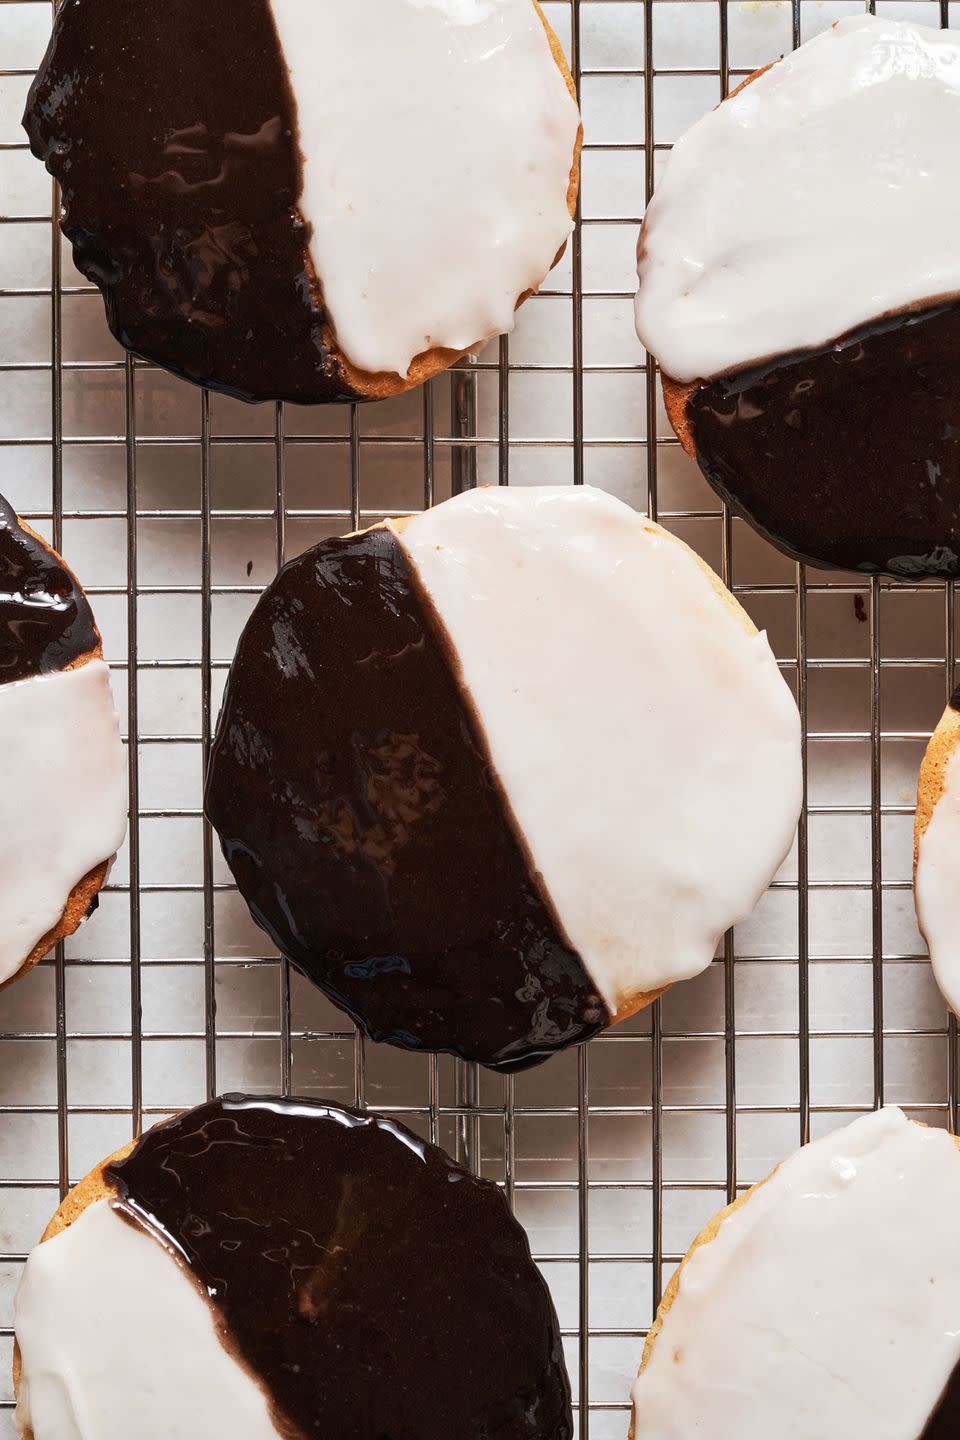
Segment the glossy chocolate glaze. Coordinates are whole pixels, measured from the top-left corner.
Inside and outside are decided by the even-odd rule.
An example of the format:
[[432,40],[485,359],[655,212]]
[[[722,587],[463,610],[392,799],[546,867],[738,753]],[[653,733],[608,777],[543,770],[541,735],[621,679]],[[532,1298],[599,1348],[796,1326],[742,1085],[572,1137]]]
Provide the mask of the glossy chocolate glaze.
[[491,766],[484,737],[457,681],[441,627],[392,530],[380,529],[319,545],[287,566],[259,603],[241,638],[220,717],[207,783],[206,806],[236,880],[256,919],[293,963],[352,1015],[371,1037],[414,1049],[447,1050],[489,1065],[513,1069],[591,1035],[610,1017],[539,892]]
[[352,394],[324,335],[324,315],[307,253],[308,232],[296,209],[302,185],[294,102],[267,0],[63,0],[49,47],[28,98],[24,122],[33,152],[62,184],[63,230],[73,243],[75,264],[103,292],[110,328],[121,344],[196,382],[248,399],[335,400]]
[[953,1372],[941,1398],[927,1425],[922,1433],[921,1440],[956,1440],[960,1433],[960,1367],[956,1367]]
[[960,573],[960,303],[954,302],[874,322],[822,349],[789,356],[699,385],[688,398],[687,416],[702,471],[723,499],[784,551],[811,564],[903,577],[952,576]]
[[77,581],[57,556],[21,525],[15,512],[0,495],[0,684],[65,669],[97,648],[99,637],[89,604]]
[[106,1171],[134,1216],[161,1234],[188,1266],[225,1324],[227,1345],[263,1384],[281,1434],[378,1440],[567,1440],[572,1434],[570,1397],[556,1315],[523,1233],[495,1185],[475,1178],[394,1121],[317,1102],[226,1096],[149,1130],[129,1158]]

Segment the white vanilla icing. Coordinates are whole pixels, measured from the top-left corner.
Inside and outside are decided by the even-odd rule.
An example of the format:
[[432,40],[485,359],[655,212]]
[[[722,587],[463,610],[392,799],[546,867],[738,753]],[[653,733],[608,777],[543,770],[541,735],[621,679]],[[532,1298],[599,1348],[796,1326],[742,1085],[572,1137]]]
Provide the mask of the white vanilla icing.
[[71,670],[0,685],[0,982],[13,976],[38,942],[59,922],[72,889],[97,865],[112,858],[125,839],[127,795],[124,754],[106,664],[98,659]]
[[946,1002],[954,1012],[960,1014],[960,747],[956,747],[944,767],[943,791],[934,808],[925,831],[919,840],[915,881],[915,899],[919,925],[927,944],[934,976]]
[[300,210],[312,228],[311,255],[340,349],[361,371],[406,374],[415,356],[436,346],[460,351],[513,328],[515,304],[525,291],[539,286],[572,230],[567,198],[579,124],[578,112],[531,0],[292,0],[270,0],[296,103],[304,174]]
[[865,1117],[794,1154],[721,1225],[715,1237],[695,1250],[680,1274],[680,1287],[633,1392],[636,1440],[841,1440],[918,1440],[960,1357],[960,1155],[947,1132],[915,1126],[893,1107]]
[[32,1432],[34,1440],[198,1440],[278,1440],[263,1391],[220,1341],[212,1311],[194,1281],[156,1236],[129,1223],[104,1199],[88,1207],[67,1229],[34,1249],[25,1268],[15,1304],[15,1330],[22,1361],[16,1422],[19,1434]]
[[470,491],[407,522],[399,536],[446,628],[516,821],[563,930],[613,1014],[643,994],[706,968],[725,929],[749,914],[791,846],[802,799],[799,714],[763,634],[752,634],[689,550],[617,499],[593,488],[546,487]]
[[960,291],[960,196],[956,159],[960,141],[960,35],[861,14],[843,20],[801,47],[695,124],[674,147],[645,218],[641,241],[636,319],[639,336],[667,374],[680,381],[708,378],[761,359],[831,342],[847,331],[884,314]]

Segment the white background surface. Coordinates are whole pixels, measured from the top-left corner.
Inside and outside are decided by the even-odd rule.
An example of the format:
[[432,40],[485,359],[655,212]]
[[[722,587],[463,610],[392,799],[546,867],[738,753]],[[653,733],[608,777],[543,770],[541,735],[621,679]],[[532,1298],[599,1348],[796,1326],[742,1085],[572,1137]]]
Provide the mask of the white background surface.
[[[60,1180],[76,1177],[131,1135],[133,1057],[139,1048],[146,1122],[219,1088],[276,1089],[281,1083],[282,971],[236,896],[214,845],[214,895],[204,900],[201,805],[202,611],[210,600],[213,716],[239,627],[277,563],[275,410],[212,398],[205,421],[200,392],[143,364],[128,369],[104,325],[101,302],[62,255],[62,380],[52,371],[50,180],[25,149],[18,116],[49,31],[51,7],[40,0],[0,2],[0,218],[0,273],[0,490],[50,534],[55,398],[63,397],[63,551],[92,596],[123,715],[127,710],[128,440],[136,439],[139,851],[142,1038],[131,1019],[131,911],[129,845],[95,916],[67,945],[59,1070],[55,964],[48,962],[0,997],[0,1391],[0,1436],[9,1434],[11,1304],[22,1258],[55,1208]],[[813,1134],[880,1098],[898,1102],[931,1122],[946,1124],[952,1097],[947,1021],[922,950],[910,893],[912,814],[919,757],[946,698],[947,606],[943,586],[899,587],[798,570],[734,521],[729,575],[795,684],[798,612],[806,610],[809,793],[808,894],[799,893],[797,854],[734,941],[736,958],[669,994],[659,1009],[514,1081],[480,1077],[480,1113],[462,1127],[488,1176],[506,1178],[557,1299],[576,1394],[580,1313],[589,1317],[589,1424],[598,1440],[626,1433],[626,1399],[657,1289],[656,1259],[666,1279],[689,1241],[734,1185],[756,1180],[799,1141],[808,1111]],[[644,205],[646,85],[650,82],[654,173],[669,142],[720,96],[721,6],[713,0],[586,0],[545,6],[568,48],[577,14],[587,148],[583,156],[582,373],[575,368],[573,252],[521,313],[501,381],[494,344],[477,370],[479,479],[495,481],[505,460],[512,484],[573,481],[576,385],[583,374],[583,476],[646,508],[651,475],[646,359],[632,331],[633,250]],[[423,392],[369,408],[287,409],[283,417],[287,556],[353,524],[351,478],[358,475],[362,522],[423,503],[425,455],[433,454],[436,498],[449,492],[452,457],[449,376]],[[291,983],[292,1089],[353,1102],[358,1082],[369,1105],[409,1111],[408,1124],[460,1150],[455,1066],[355,1042],[341,1015],[295,975]],[[655,489],[660,519],[721,568],[723,525],[714,496],[673,440],[657,399]],[[791,46],[792,8],[785,0],[731,0],[725,12],[732,81]],[[803,36],[863,5],[802,0]],[[882,11],[938,23],[936,0],[884,5]],[[207,1054],[205,979],[216,980],[216,1043]],[[883,999],[882,1043],[875,1043],[874,981]],[[211,538],[209,573],[201,564],[204,525]],[[809,1033],[802,1027],[801,994],[809,994]],[[58,1146],[58,1091],[67,1121]],[[721,744],[704,715],[704,744]],[[652,51],[645,50],[645,16],[652,16]],[[210,506],[202,505],[205,455]]]

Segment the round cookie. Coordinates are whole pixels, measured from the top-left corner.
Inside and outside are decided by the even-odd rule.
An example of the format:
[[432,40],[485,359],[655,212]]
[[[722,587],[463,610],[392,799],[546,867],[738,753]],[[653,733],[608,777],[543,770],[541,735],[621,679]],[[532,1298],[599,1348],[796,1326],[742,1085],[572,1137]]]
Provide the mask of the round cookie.
[[914,838],[914,893],[919,926],[928,947],[934,976],[948,1006],[956,1013],[960,1013],[960,946],[957,939],[960,914],[960,765],[957,748],[960,743],[960,691],[956,691],[947,706],[928,745],[919,773]]
[[637,334],[660,364],[667,415],[679,439],[722,499],[783,551],[816,565],[905,577],[954,575],[960,571],[960,432],[953,423],[960,397],[960,255],[952,241],[960,216],[953,155],[960,140],[960,52],[955,34],[862,14],[842,20],[779,62],[758,72],[678,141],[646,214],[638,248]]
[[239,642],[213,746],[204,802],[242,895],[278,948],[374,1038],[414,1049],[444,1050],[506,1070],[537,1062],[648,1004],[669,985],[705,969],[724,930],[750,913],[791,846],[802,798],[798,711],[765,640],[718,578],[682,543],[611,496],[585,486],[474,490],[410,519],[324,543],[291,562],[260,600]]
[[814,1440],[845,1435],[894,1440],[952,1440],[960,1421],[960,1248],[955,1221],[960,1195],[960,1139],[910,1121],[892,1106],[867,1116],[801,1149],[715,1217],[698,1235],[665,1292],[648,1338],[634,1392],[630,1440],[687,1440],[694,1434],[750,1440]]
[[99,633],[79,582],[62,560],[0,497],[0,750],[3,779],[0,820],[0,989],[27,971],[63,939],[73,933],[92,909],[126,831],[125,759]]
[[32,149],[61,184],[64,232],[73,244],[75,264],[103,291],[110,328],[121,344],[178,374],[246,400],[339,401],[389,397],[422,383],[492,336],[512,330],[514,310],[539,285],[565,249],[576,211],[581,134],[574,84],[561,47],[534,0],[292,0],[150,0],[136,7],[125,0],[66,0],[58,9],[51,45],[28,97],[24,122]]
[[263,1440],[316,1434],[378,1440],[385,1435],[513,1440],[571,1440],[570,1394],[556,1314],[522,1230],[495,1184],[475,1178],[393,1120],[318,1101],[226,1096],[168,1120],[102,1164],[69,1194],[27,1262],[15,1306],[17,1425],[28,1440],[60,1440],[78,1415],[87,1440],[127,1434],[145,1440]]

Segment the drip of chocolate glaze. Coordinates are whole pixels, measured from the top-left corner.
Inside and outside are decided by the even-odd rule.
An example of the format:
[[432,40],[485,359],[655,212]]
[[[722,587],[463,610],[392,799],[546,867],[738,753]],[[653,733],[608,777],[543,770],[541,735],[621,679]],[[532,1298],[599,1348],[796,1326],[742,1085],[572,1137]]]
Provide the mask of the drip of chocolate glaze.
[[449,1051],[506,1070],[535,1062],[610,1022],[605,1007],[538,888],[497,781],[476,716],[454,674],[455,662],[442,626],[392,531],[384,528],[324,543],[289,564],[260,601],[242,636],[226,692],[207,780],[206,807],[234,876],[255,917],[286,956],[376,1039],[411,1048]]
[[324,337],[324,315],[308,255],[308,231],[296,208],[301,191],[302,164],[296,137],[296,109],[268,0],[156,0],[63,0],[49,47],[28,98],[24,120],[32,151],[61,183],[64,232],[73,243],[75,264],[103,292],[110,329],[123,345],[187,378],[248,400],[328,401],[354,395]]
[[59,558],[20,524],[17,515],[0,495],[0,685],[65,669],[97,648],[99,637],[89,604],[77,581]]
[[698,385],[687,400],[687,414],[701,469],[722,498],[774,543],[794,557],[818,565],[903,577],[952,576],[960,573],[960,302],[951,302],[882,319],[859,329],[824,348],[787,356]]
[[570,1396],[555,1311],[522,1232],[496,1186],[472,1176],[396,1122],[319,1102],[226,1096],[149,1130],[128,1158],[106,1170],[120,1195],[119,1212],[158,1233],[189,1268],[225,1326],[225,1344],[262,1383],[280,1434],[376,1440],[568,1440],[572,1433]]

